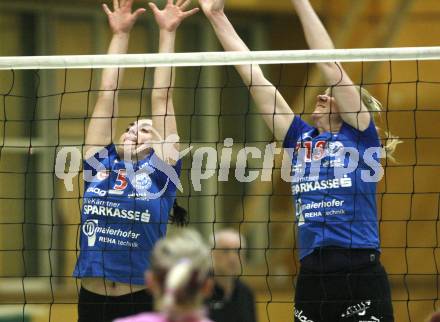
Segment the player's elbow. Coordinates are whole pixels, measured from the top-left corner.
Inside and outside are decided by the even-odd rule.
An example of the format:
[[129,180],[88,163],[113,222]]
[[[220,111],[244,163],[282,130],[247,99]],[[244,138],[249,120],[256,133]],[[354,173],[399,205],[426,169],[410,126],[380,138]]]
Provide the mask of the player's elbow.
[[321,63],[318,65],[326,80],[329,86],[333,85],[341,85],[346,84],[349,80],[343,70],[341,65],[339,63],[329,62],[324,62],[326,63]]
[[155,101],[162,101],[166,102],[168,99],[172,97],[173,91],[171,88],[167,88],[165,89],[153,89],[152,94],[152,99]]
[[362,132],[366,130],[369,126],[371,121],[371,117],[368,112],[366,113],[360,112],[350,112],[345,114],[341,113],[342,120],[354,128]]
[[116,82],[113,80],[107,80],[109,81],[103,80],[101,83],[100,89],[101,93],[104,92],[114,92],[118,89],[117,82]]

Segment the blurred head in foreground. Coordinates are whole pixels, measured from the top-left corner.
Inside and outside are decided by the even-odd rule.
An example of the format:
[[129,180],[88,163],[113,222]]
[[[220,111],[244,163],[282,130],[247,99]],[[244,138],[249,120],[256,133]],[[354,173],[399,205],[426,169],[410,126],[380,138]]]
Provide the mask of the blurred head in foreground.
[[211,261],[210,250],[204,242],[199,233],[189,229],[182,229],[174,234],[170,234],[155,245],[151,259],[151,268],[146,274],[147,285],[151,290],[155,298],[156,309],[164,313],[170,318],[202,313],[203,300],[211,294],[213,283],[211,277]]

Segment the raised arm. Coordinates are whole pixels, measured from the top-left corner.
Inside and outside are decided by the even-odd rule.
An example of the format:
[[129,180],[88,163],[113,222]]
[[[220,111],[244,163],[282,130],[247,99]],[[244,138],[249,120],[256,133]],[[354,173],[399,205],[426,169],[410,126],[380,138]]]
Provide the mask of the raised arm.
[[[116,126],[116,122],[118,114],[118,92],[122,79],[123,70],[115,68],[107,68],[103,70],[101,79],[100,90],[88,128],[85,140],[85,146],[83,154],[86,159],[95,153],[95,151],[113,142]],[[144,8],[139,9],[132,13],[132,6],[133,0],[113,0],[113,11],[110,10],[106,4],[103,4],[103,9],[107,16],[111,30],[113,34],[108,50],[108,54],[125,54],[127,51],[130,32],[137,19],[145,10]]]
[[[174,135],[178,139],[178,135],[175,116],[173,100],[173,91],[175,79],[175,69],[168,67],[157,67],[154,74],[154,84],[152,92],[152,119],[154,128],[165,141],[164,146],[155,148],[163,148],[170,144],[169,139],[170,135]],[[159,53],[173,53],[175,49],[175,45],[176,31],[181,22],[188,17],[196,13],[199,9],[195,8],[188,11],[184,11],[190,3],[190,0],[177,0],[175,4],[173,0],[168,0],[164,9],[160,10],[155,4],[150,2],[149,5],[153,12],[157,24],[160,30],[159,41]],[[162,152],[156,151],[159,157],[163,158],[167,163],[174,163],[178,160],[169,159],[167,154]],[[174,148],[178,151],[178,141],[174,144]]]
[[[359,91],[345,71],[339,63],[321,63],[317,65],[323,74],[328,86],[333,86],[331,94],[336,99],[341,118],[350,125],[362,131],[366,129],[370,122],[370,115],[367,109],[361,100]],[[327,31],[308,0],[291,0],[297,12],[302,25],[307,43],[311,49],[334,49],[334,45]]]
[[[249,86],[251,94],[255,102],[267,125],[274,134],[275,138],[280,141],[284,140],[285,136],[294,116],[294,114],[287,103],[274,85],[269,82],[265,77],[261,69],[258,65],[237,65],[236,68],[246,86]],[[224,0],[199,0],[202,9],[209,20],[219,40],[226,51],[249,51],[249,49],[236,32],[234,28],[224,13]]]

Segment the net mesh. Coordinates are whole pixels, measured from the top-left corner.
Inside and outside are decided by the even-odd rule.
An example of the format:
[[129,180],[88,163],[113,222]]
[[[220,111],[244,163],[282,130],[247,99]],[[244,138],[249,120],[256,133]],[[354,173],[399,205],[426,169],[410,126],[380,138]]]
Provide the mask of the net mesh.
[[[17,70],[12,67],[0,72],[1,85],[0,90],[0,201],[0,320],[5,316],[15,316],[17,320],[48,321],[75,321],[79,282],[71,276],[79,252],[80,218],[83,191],[82,170],[76,171],[74,164],[75,151],[83,151],[85,134],[98,92],[100,69],[41,69]],[[181,177],[183,192],[178,194],[178,202],[189,211],[190,223],[210,239],[216,230],[226,227],[236,228],[247,240],[246,246],[242,248],[240,278],[252,286],[256,294],[259,321],[293,321],[295,279],[298,273],[298,251],[295,213],[289,184],[281,179],[281,154],[268,161],[263,158],[274,138],[263,122],[260,114],[253,104],[248,87],[244,86],[232,66],[193,66],[177,68],[177,80],[174,89],[175,109],[182,149],[193,147],[184,159]],[[345,65],[355,84],[367,89],[383,103],[384,113],[376,121],[381,128],[398,136],[403,142],[397,149],[395,162],[383,161],[385,174],[378,186],[377,200],[383,263],[389,274],[396,321],[418,321],[437,307],[439,296],[440,153],[440,137],[437,130],[440,119],[440,80],[436,71],[440,67],[438,60],[421,60],[369,62],[360,60]],[[265,67],[270,80],[292,104],[294,112],[309,121],[316,95],[326,90],[322,82],[315,74],[311,63],[271,64]],[[153,67],[128,68],[120,93],[119,134],[133,120],[150,116]],[[68,154],[64,172],[74,174],[66,180],[72,184],[71,190],[54,170],[60,152]],[[196,157],[204,156],[200,171],[206,175],[198,187],[194,169]],[[243,148],[261,150],[261,156],[243,158]],[[245,177],[256,171],[259,177],[249,183],[236,179],[242,173]],[[208,158],[216,158],[215,167],[209,167]]]

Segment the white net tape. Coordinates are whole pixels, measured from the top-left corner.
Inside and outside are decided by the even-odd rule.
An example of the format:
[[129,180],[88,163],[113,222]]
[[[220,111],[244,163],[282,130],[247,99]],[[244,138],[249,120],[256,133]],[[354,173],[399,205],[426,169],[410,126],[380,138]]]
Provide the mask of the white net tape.
[[218,66],[248,64],[281,64],[296,63],[341,62],[355,62],[421,60],[431,60],[440,58],[440,47],[407,47],[403,48],[382,48],[358,49],[312,50],[282,51],[223,52],[174,53],[170,54],[135,54],[113,55],[75,55],[53,56],[13,57],[0,57],[0,69],[53,69],[76,68],[102,68],[115,66],[120,67],[146,67],[169,66]]

